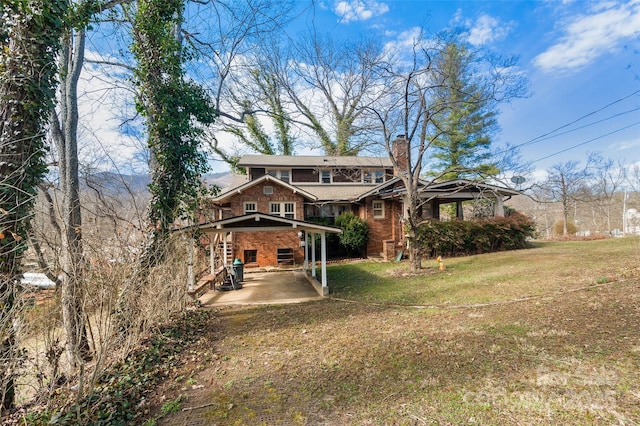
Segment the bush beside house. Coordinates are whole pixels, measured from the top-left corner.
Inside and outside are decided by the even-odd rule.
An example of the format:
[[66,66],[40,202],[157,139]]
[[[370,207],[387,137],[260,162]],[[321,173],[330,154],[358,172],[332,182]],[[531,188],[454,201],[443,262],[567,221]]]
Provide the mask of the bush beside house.
[[528,217],[514,211],[506,217],[484,218],[467,221],[454,220],[446,222],[432,221],[423,222],[419,228],[418,243],[423,254],[430,257],[440,256],[457,256],[525,248],[528,239],[536,236],[535,223]]

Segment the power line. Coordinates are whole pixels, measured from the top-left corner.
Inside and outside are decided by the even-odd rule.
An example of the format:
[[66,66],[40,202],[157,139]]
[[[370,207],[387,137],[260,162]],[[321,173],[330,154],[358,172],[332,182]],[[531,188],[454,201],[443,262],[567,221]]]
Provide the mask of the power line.
[[597,137],[580,143],[572,146],[568,148],[564,149],[540,158],[531,162],[531,164],[535,163],[562,153],[594,141],[601,139],[605,137],[619,132],[640,124],[640,121],[629,125],[613,131]]
[[572,125],[586,118],[604,110],[616,104],[634,96],[640,94],[640,89],[630,94],[614,101],[594,111],[588,113],[576,119],[553,130],[541,135],[534,138],[521,144],[515,146],[509,149],[514,149],[518,148],[522,146],[533,144],[538,142],[544,138],[551,135],[556,132]]
[[594,122],[589,123],[582,126],[549,136],[545,137],[540,135],[535,142],[526,142],[517,146],[520,147],[539,142],[547,140],[564,135],[598,124],[608,121],[612,119],[617,118],[630,113],[640,110],[640,107],[636,107],[636,108],[618,113]]

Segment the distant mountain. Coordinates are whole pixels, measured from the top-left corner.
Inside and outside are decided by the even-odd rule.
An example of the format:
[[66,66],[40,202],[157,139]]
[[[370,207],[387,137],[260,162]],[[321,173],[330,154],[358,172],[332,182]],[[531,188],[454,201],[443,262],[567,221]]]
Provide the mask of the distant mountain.
[[[90,175],[84,175],[81,179],[81,184],[83,189],[107,192],[113,195],[120,195],[130,192],[135,194],[148,192],[148,186],[151,181],[150,175],[123,175],[111,172],[100,172]],[[203,180],[209,185],[215,184],[223,188],[228,187],[234,176],[229,172],[219,172],[204,175]]]

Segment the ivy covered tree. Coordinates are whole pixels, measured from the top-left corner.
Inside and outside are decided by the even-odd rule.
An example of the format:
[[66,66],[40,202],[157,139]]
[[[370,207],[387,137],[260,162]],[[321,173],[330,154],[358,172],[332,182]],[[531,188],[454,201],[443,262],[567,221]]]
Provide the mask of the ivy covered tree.
[[17,371],[17,349],[15,339],[14,319],[19,302],[18,285],[21,272],[20,263],[25,250],[37,185],[46,173],[45,156],[45,127],[55,98],[56,80],[56,60],[69,6],[67,0],[3,0],[0,6],[0,98],[0,169],[0,396],[3,409],[11,408],[15,401],[14,377]]
[[459,41],[447,43],[437,57],[434,65],[439,71],[434,75],[435,81],[442,80],[434,86],[435,102],[441,106],[433,118],[433,126],[437,135],[433,141],[433,156],[436,160],[434,171],[443,179],[471,178],[480,175],[493,175],[499,172],[498,167],[491,160],[491,136],[497,127],[495,101],[483,85],[483,80],[478,78],[477,60],[469,47]]
[[137,111],[145,117],[150,153],[150,168],[152,179],[150,186],[152,197],[149,210],[150,238],[143,261],[144,266],[152,266],[162,258],[162,250],[171,225],[184,211],[185,201],[197,198],[201,176],[207,169],[206,157],[199,148],[200,137],[202,132],[200,125],[209,125],[215,121],[214,110],[203,88],[185,77],[184,63],[194,55],[183,43],[181,27],[184,13],[184,0],[139,0],[133,10],[132,51],[137,62],[133,77],[138,88]]
[[[250,85],[253,89],[252,94],[243,100],[235,99],[236,103],[242,106],[243,125],[232,121],[224,126],[222,130],[235,136],[243,147],[247,148],[256,153],[267,155],[294,155],[295,139],[291,133],[291,117],[285,110],[281,92],[282,88],[277,79],[263,69],[258,68],[249,72]],[[236,152],[229,152],[220,146],[215,135],[215,131],[209,131],[207,141],[212,151],[235,170],[239,157]],[[260,116],[265,116],[270,119],[273,127],[273,134],[267,131],[260,121]],[[264,105],[265,111],[259,111],[259,105]]]

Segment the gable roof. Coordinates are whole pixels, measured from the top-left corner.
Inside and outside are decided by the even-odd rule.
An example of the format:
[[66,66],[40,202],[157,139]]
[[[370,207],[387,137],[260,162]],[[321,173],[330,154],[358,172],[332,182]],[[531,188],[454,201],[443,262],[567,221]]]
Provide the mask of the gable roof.
[[393,164],[390,158],[386,157],[358,156],[293,156],[271,155],[243,155],[238,162],[238,166],[243,167],[289,167],[312,168],[393,168]]
[[254,186],[264,182],[268,182],[282,186],[290,190],[294,193],[298,193],[304,197],[314,201],[318,198],[311,193],[281,180],[270,175],[264,175],[257,179],[244,182],[237,186],[232,187],[212,199],[213,202],[221,202]]

